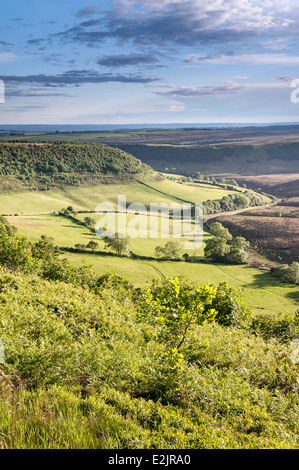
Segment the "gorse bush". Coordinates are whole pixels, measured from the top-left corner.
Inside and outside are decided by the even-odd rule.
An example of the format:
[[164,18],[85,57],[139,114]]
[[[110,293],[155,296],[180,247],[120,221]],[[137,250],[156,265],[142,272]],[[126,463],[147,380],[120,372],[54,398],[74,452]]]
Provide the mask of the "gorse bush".
[[275,316],[269,316],[261,315],[255,316],[252,320],[250,327],[251,331],[257,334],[260,334],[263,338],[268,339],[274,337],[278,338],[281,341],[286,343],[294,339],[299,338],[299,309],[294,316],[292,315],[286,314]]

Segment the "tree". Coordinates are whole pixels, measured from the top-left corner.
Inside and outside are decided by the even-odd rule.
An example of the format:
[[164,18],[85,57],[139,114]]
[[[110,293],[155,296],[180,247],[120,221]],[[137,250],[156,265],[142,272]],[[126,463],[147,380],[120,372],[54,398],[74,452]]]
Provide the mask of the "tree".
[[117,234],[115,234],[115,236],[111,238],[107,237],[104,240],[105,244],[105,248],[110,248],[117,253],[118,257],[124,254],[129,257],[130,251],[129,247],[130,245],[130,241],[128,237],[121,237]]
[[93,252],[97,249],[99,244],[97,243],[99,242],[96,242],[92,240],[90,241],[89,242],[86,247],[89,249],[93,250],[91,251]]
[[296,284],[299,284],[299,263],[297,262],[292,262],[291,265],[281,265],[277,267],[273,267],[271,270],[271,274],[275,275],[275,276],[279,277],[288,282]]
[[297,284],[299,284],[299,263],[297,262],[292,262],[287,271],[286,276],[287,280],[292,283]]
[[33,257],[43,259],[45,260],[53,257],[57,257],[61,252],[58,246],[55,246],[53,243],[54,239],[51,237],[47,237],[46,235],[42,235],[40,240],[32,245],[32,253]]
[[176,259],[178,260],[182,258],[181,249],[181,244],[177,241],[171,241],[171,240],[166,243],[164,247],[158,246],[155,249],[156,256],[160,257],[162,255],[169,259],[173,259],[172,260]]
[[162,246],[156,246],[155,249],[155,253],[156,257],[160,258],[161,257],[162,257],[164,253],[163,248]]
[[215,222],[211,224],[210,229],[211,234],[219,238],[223,238],[226,240],[230,240],[233,238],[228,229],[223,226],[220,222]]
[[247,327],[250,325],[250,321],[252,314],[251,310],[245,305],[241,296],[235,288],[229,287],[226,282],[222,282],[217,287],[212,302],[208,302],[205,311],[209,312],[212,307],[217,313],[215,317],[215,321],[224,326]]
[[93,228],[95,226],[96,222],[93,218],[89,217],[85,217],[84,220],[85,225],[89,228]]
[[232,249],[235,249],[246,250],[249,248],[250,244],[244,237],[238,236],[233,238],[230,245]]
[[237,208],[245,208],[250,206],[250,202],[249,198],[242,194],[236,194],[234,197],[234,202]]
[[82,250],[86,248],[86,245],[78,243],[79,244],[75,244],[75,248],[78,250]]
[[13,233],[11,235],[11,231],[6,224],[0,224],[0,264],[1,264],[11,270],[16,271],[31,272],[39,267],[37,264],[35,266],[32,254],[32,247],[28,240]]
[[246,252],[246,251],[243,250],[238,248],[231,248],[229,252],[227,254],[225,258],[226,261],[231,264],[244,264],[247,262],[248,256]]
[[149,288],[143,289],[138,302],[140,310],[140,315],[145,318],[148,322],[154,324],[158,330],[158,336],[160,340],[168,344],[170,349],[174,348],[178,351],[182,346],[189,333],[196,325],[201,326],[208,319],[212,320],[215,316],[217,312],[212,308],[208,308],[208,304],[212,304],[216,291],[215,286],[204,285],[202,288],[192,283],[177,278],[166,278],[161,281],[154,280]]
[[225,238],[215,237],[210,239],[206,242],[206,245],[204,251],[205,256],[216,262],[220,261],[220,262],[226,260],[226,256],[229,252],[231,247],[227,244],[227,240]]

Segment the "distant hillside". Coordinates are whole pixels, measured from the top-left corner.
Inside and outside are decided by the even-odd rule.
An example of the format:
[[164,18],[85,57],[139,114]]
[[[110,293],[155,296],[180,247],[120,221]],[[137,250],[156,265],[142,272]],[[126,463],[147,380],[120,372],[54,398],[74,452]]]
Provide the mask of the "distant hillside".
[[134,176],[154,176],[153,170],[131,155],[119,149],[93,143],[65,143],[61,142],[47,143],[3,142],[0,146],[0,189],[7,189],[11,188],[48,189],[54,186],[66,184],[76,185],[83,184],[92,184],[98,182],[130,179]]
[[130,153],[152,167],[157,171],[162,171],[174,169],[175,172],[187,175],[198,172],[218,174],[227,173],[237,173],[245,175],[251,175],[271,173],[282,173],[299,172],[299,142],[288,142],[261,144],[255,145],[242,143],[198,145],[155,145],[133,144],[117,144],[119,148]]

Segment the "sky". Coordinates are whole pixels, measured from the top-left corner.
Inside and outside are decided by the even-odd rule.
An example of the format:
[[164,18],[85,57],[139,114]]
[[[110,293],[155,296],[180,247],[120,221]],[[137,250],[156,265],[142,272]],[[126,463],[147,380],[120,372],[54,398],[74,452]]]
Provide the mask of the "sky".
[[291,0],[63,0],[0,0],[0,124],[75,124],[256,123],[299,122],[299,0]]

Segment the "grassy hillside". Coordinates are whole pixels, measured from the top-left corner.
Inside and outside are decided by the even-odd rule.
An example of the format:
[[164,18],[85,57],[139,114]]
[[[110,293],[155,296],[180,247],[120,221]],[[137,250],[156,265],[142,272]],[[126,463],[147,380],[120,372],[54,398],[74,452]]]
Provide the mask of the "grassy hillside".
[[58,189],[43,191],[29,191],[23,192],[21,198],[19,193],[12,191],[0,192],[0,213],[9,215],[18,214],[44,214],[59,210],[63,207],[71,205],[77,210],[94,210],[99,203],[104,202],[109,202],[116,205],[118,200],[118,195],[126,195],[127,203],[141,202],[147,206],[153,202],[157,202],[170,204],[173,202],[201,202],[209,199],[213,201],[229,194],[234,194],[233,190],[228,191],[217,186],[200,185],[194,187],[169,181],[148,181],[146,182],[134,180],[133,182],[127,183],[122,183],[89,185],[78,187],[67,185]]
[[295,125],[286,126],[268,126],[241,128],[213,128],[158,130],[159,129],[122,131],[98,132],[34,133],[22,133],[14,132],[10,135],[0,134],[0,140],[13,139],[19,141],[25,138],[29,142],[73,142],[82,143],[94,142],[98,144],[104,144],[125,150],[153,168],[157,171],[173,172],[188,175],[198,171],[210,174],[217,174],[228,173],[246,175],[299,172],[298,160],[299,150],[299,126]]
[[[211,287],[197,286],[196,306],[205,306],[207,322],[195,307],[194,324],[186,329],[183,342],[176,346],[183,325],[176,321],[168,323],[167,311],[161,310],[159,323],[148,307],[146,292],[139,293],[126,286],[115,286],[109,281],[101,286],[97,293],[62,282],[45,281],[36,276],[10,273],[0,269],[1,298],[0,313],[0,336],[5,345],[5,361],[0,364],[1,397],[0,406],[0,449],[91,449],[96,448],[119,449],[299,449],[299,428],[298,373],[291,344],[271,336],[267,339],[262,336],[248,317],[245,323],[223,325],[220,317],[213,317],[208,305]],[[194,308],[193,289],[173,281],[167,281],[158,287],[151,286],[154,300],[156,295],[166,296],[169,307],[177,309],[189,300],[189,308]],[[237,305],[242,306],[241,300],[232,292]]]

